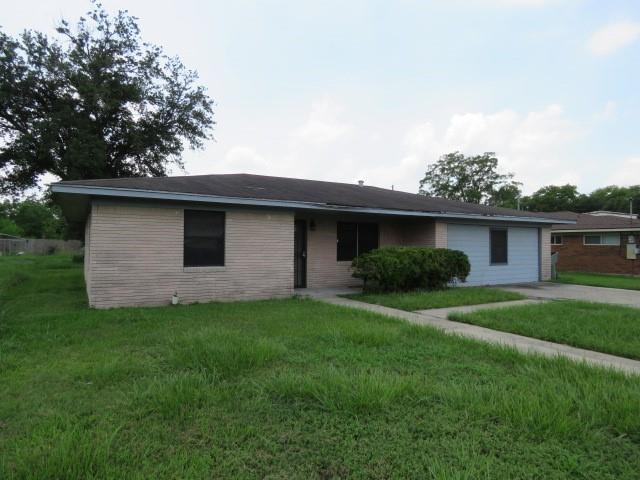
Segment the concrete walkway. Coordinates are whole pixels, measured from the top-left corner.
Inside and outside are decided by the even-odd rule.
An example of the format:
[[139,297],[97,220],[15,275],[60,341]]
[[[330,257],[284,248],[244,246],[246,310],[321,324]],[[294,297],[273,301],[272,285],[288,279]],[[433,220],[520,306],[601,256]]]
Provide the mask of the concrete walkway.
[[460,307],[455,307],[459,310],[451,309],[444,309],[424,310],[419,313],[405,311],[334,296],[317,296],[318,300],[335,305],[365,310],[393,317],[400,318],[415,324],[435,327],[447,333],[514,348],[525,353],[535,353],[550,357],[562,356],[580,362],[584,362],[601,367],[612,368],[635,374],[640,374],[640,361],[633,360],[528,337],[458,322],[447,320],[443,310],[460,311]]
[[620,289],[556,283],[546,282],[515,285],[499,286],[498,288],[522,294],[530,298],[545,299],[564,299],[606,303],[640,308],[640,291]]
[[547,302],[547,300],[535,299],[525,299],[523,300],[519,300],[499,302],[475,305],[471,305],[450,307],[424,310],[417,310],[415,313],[438,317],[440,318],[447,319],[450,313],[468,313],[480,310],[513,307],[527,305],[538,304]]

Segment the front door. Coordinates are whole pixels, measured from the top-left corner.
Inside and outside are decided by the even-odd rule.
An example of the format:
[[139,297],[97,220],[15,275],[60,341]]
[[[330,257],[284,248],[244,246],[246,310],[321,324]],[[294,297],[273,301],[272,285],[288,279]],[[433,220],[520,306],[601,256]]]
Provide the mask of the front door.
[[307,228],[305,220],[295,220],[294,233],[294,288],[306,288],[306,265],[307,243]]

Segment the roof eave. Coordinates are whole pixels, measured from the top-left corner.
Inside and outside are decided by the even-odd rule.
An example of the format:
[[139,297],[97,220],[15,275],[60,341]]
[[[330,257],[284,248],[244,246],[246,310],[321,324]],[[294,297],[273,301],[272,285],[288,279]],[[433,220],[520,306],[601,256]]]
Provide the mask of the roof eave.
[[79,185],[70,185],[62,183],[55,183],[50,186],[54,194],[66,194],[90,196],[112,197],[207,203],[282,208],[288,208],[309,210],[339,212],[419,217],[466,219],[480,220],[489,219],[498,221],[546,224],[575,224],[575,221],[561,221],[540,217],[525,217],[501,215],[467,214],[451,212],[432,212],[363,207],[340,206],[300,201],[273,200],[242,197],[233,197],[162,191]]
[[551,232],[560,234],[565,233],[589,233],[612,232],[636,232],[640,231],[640,227],[633,226],[631,227],[602,228],[591,228],[569,229],[564,228],[557,229],[553,228]]

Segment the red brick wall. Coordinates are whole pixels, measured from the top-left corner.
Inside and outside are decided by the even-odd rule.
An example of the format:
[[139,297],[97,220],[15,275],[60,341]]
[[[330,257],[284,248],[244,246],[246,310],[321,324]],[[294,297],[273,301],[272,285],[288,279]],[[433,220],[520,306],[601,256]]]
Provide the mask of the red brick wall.
[[[558,271],[575,271],[624,274],[640,274],[640,260],[626,260],[626,253],[628,233],[621,233],[620,246],[592,245],[583,245],[583,234],[562,234],[562,245],[551,245],[552,253],[558,252]],[[638,236],[636,232],[635,237],[638,242]]]

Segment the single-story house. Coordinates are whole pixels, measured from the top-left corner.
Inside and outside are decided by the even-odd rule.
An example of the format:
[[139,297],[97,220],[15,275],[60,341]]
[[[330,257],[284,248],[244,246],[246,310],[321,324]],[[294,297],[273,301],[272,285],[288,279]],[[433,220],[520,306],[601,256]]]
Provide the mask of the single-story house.
[[640,274],[640,263],[637,252],[640,245],[640,221],[637,216],[623,213],[597,211],[589,213],[579,214],[568,212],[562,212],[554,215],[564,220],[575,220],[575,224],[556,224],[552,226],[551,244],[552,252],[558,254],[557,264],[559,271],[573,271],[624,274]]
[[168,304],[175,294],[181,303],[283,297],[291,296],[296,288],[353,287],[360,282],[351,276],[351,261],[358,255],[380,246],[393,245],[419,245],[463,250],[472,262],[468,285],[500,284],[544,280],[550,278],[550,228],[559,220],[548,218],[543,214],[477,205],[363,185],[241,174],[67,181],[52,184],[54,197],[70,220],[85,223],[85,279],[90,306],[101,308],[123,306]]

